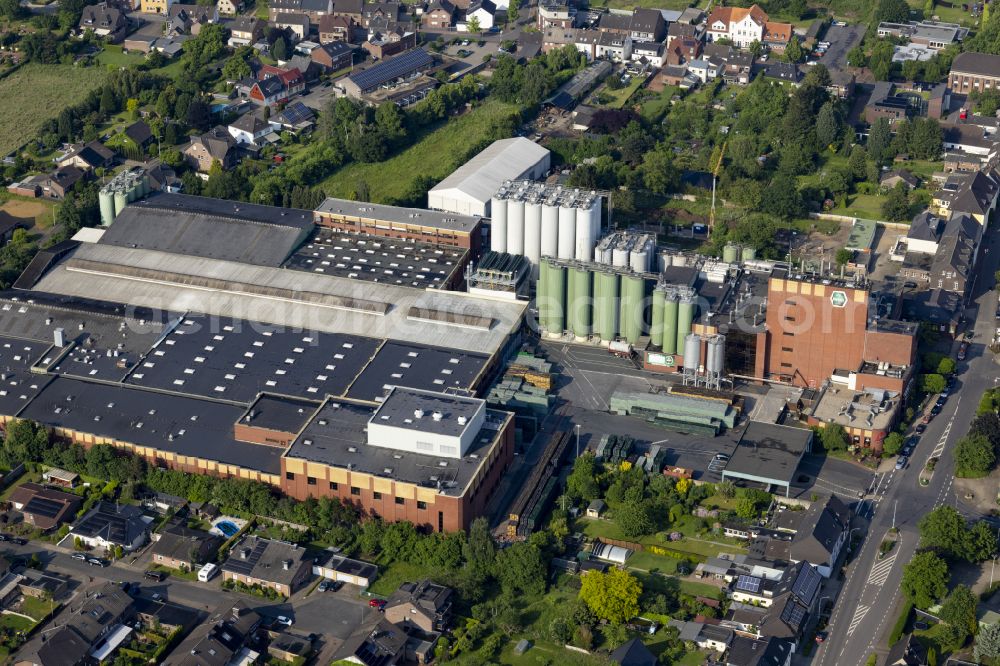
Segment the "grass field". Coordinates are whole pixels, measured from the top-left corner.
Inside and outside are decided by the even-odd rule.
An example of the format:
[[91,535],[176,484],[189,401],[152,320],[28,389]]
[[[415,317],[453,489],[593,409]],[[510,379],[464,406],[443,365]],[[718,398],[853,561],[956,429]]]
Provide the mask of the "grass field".
[[609,88],[605,88],[601,94],[611,99],[606,106],[615,109],[620,109],[624,107],[628,101],[635,93],[647,80],[643,77],[633,77],[629,84],[621,89],[613,90]]
[[400,584],[407,581],[418,580],[426,577],[429,573],[427,568],[418,564],[403,562],[395,562],[387,567],[380,565],[379,575],[375,581],[369,588],[370,592],[378,596],[387,597],[397,590]]
[[8,613],[0,616],[0,629],[10,629],[15,631],[26,632],[36,625],[36,622],[25,617]]
[[[107,69],[97,67],[81,68],[70,65],[46,65],[30,63],[0,81],[0,155],[5,155],[22,145],[27,138],[35,135],[46,120],[56,117],[62,109],[81,101],[89,91],[101,84],[107,74]],[[30,91],[30,103],[26,103],[26,91]]]
[[24,219],[33,220],[36,227],[45,228],[51,226],[53,219],[52,211],[54,203],[15,197],[9,194],[10,198],[0,204],[0,210],[16,217]]
[[418,176],[429,176],[437,180],[443,179],[456,168],[470,146],[474,145],[490,133],[495,124],[516,111],[515,105],[492,101],[488,102],[440,126],[397,155],[383,162],[366,164],[353,163],[341,169],[318,185],[330,197],[351,198],[362,181],[367,184],[371,201],[377,203],[404,196]]

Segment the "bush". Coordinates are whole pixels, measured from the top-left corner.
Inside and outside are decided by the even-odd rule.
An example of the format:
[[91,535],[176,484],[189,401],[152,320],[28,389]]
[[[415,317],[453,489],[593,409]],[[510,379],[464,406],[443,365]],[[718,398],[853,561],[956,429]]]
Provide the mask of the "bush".
[[903,607],[888,637],[888,646],[890,647],[896,643],[902,636],[906,627],[913,610],[913,602],[907,599],[904,603]]

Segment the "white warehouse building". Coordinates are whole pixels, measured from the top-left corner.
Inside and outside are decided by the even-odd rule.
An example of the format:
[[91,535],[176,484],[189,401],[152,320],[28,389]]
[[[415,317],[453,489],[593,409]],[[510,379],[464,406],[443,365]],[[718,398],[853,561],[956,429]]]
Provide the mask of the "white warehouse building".
[[428,193],[428,208],[453,212],[465,215],[489,217],[491,209],[491,199],[505,181],[526,179],[531,180],[541,179],[549,170],[551,165],[551,154],[549,150],[526,138],[517,137],[494,142],[443,180]]
[[367,444],[373,446],[394,449],[399,451],[452,458],[463,458],[474,443],[484,424],[486,415],[486,405],[485,400],[394,386],[369,421],[367,428]]
[[592,191],[528,181],[505,182],[497,191],[492,198],[491,250],[525,256],[531,264],[533,276],[537,277],[540,258],[545,256],[568,260],[593,261],[595,241],[600,237],[601,215],[601,196]]

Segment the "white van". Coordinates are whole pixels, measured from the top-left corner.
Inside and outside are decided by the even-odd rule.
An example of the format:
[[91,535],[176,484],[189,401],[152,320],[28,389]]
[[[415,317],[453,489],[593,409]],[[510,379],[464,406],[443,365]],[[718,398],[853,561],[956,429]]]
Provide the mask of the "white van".
[[218,565],[211,563],[207,563],[198,571],[198,580],[201,582],[207,582],[216,575],[219,569]]

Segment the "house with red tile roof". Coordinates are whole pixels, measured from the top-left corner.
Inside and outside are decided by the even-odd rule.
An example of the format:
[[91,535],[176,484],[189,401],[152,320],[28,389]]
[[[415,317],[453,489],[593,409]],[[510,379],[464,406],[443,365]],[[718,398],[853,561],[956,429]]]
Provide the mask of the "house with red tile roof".
[[716,7],[708,17],[706,34],[709,41],[715,41],[722,38],[730,39],[736,47],[745,48],[756,41],[771,49],[779,51],[783,50],[792,37],[792,24],[771,21],[767,13],[756,4],[748,8],[734,7]]

